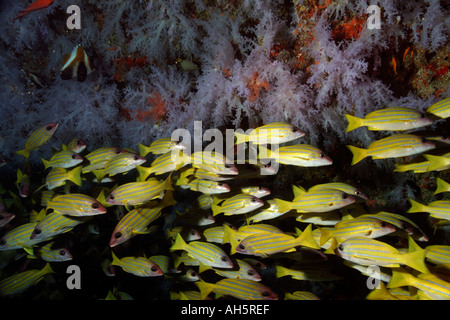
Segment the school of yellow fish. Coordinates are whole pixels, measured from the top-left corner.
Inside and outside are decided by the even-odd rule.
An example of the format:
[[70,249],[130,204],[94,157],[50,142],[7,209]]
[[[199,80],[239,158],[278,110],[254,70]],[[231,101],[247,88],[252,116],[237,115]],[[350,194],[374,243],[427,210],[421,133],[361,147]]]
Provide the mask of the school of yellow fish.
[[[274,191],[252,182],[277,173],[268,165],[257,164],[238,167],[216,152],[198,151],[190,154],[183,143],[167,137],[154,141],[149,147],[139,143],[139,151],[116,147],[104,147],[87,152],[88,146],[81,138],[75,138],[48,159],[41,159],[46,171],[41,187],[31,190],[27,167],[17,171],[17,190],[9,194],[19,202],[21,198],[34,197],[36,211],[29,213],[29,223],[13,224],[17,214],[8,212],[8,206],[0,206],[0,251],[25,251],[28,259],[41,259],[43,268],[0,275],[0,296],[14,297],[34,286],[48,274],[54,272],[52,266],[62,261],[75,260],[67,248],[55,247],[54,242],[60,235],[71,231],[77,237],[77,226],[94,221],[98,215],[116,216],[115,228],[110,230],[110,240],[105,245],[108,257],[102,266],[107,277],[123,271],[137,277],[161,277],[184,284],[170,292],[170,299],[199,300],[227,297],[246,300],[318,300],[321,296],[305,289],[304,283],[347,281],[344,277],[330,269],[327,260],[334,259],[359,272],[367,278],[368,299],[404,300],[423,299],[450,299],[450,245],[440,244],[427,245],[432,235],[425,234],[417,222],[401,213],[384,212],[367,212],[362,205],[368,198],[363,191],[342,181],[332,181],[307,187],[292,185],[292,195],[273,195]],[[347,145],[353,155],[352,166],[370,156],[373,160],[421,155],[425,160],[396,164],[396,172],[412,171],[416,173],[436,171],[436,194],[440,194],[440,200],[424,203],[409,199],[411,206],[407,213],[428,213],[436,228],[446,227],[450,220],[449,180],[444,179],[445,170],[450,169],[450,153],[439,153],[441,146],[449,143],[448,138],[430,135],[425,137],[409,133],[394,133],[370,144],[368,149]],[[236,133],[236,144],[253,144],[259,151],[258,160],[276,159],[283,171],[286,166],[315,167],[332,165],[333,160],[315,146],[297,143],[306,133],[288,123],[276,122],[259,127],[246,134]],[[447,119],[450,115],[450,97],[428,107],[426,115],[405,107],[384,108],[370,113],[363,119],[347,114],[348,132],[366,126],[370,130],[401,131],[417,129],[432,124],[435,119]],[[159,233],[165,236],[170,251],[152,256],[122,256],[119,249],[132,238],[150,237]],[[49,123],[33,131],[18,154],[28,159],[30,154],[49,141],[57,131],[58,123]],[[264,277],[266,268],[273,268],[275,278],[283,283],[290,278],[289,286],[278,285]],[[106,299],[122,299],[131,297],[115,288],[104,294]],[[172,218],[172,222],[164,231],[155,227],[155,220]],[[179,206],[181,193],[191,191],[189,205]],[[87,183],[95,185],[87,192],[80,192]],[[298,223],[288,229],[285,220]],[[115,177],[126,182],[116,184]],[[149,154],[155,159],[148,165]]]

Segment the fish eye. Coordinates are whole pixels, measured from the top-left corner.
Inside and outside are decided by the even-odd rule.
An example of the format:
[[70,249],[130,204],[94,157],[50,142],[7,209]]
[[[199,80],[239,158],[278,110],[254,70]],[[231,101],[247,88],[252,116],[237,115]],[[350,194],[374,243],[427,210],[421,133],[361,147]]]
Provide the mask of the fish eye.
[[324,158],[325,156],[325,154],[324,153],[320,153],[319,156],[320,158]]
[[42,230],[38,228],[35,228],[34,233],[34,234],[38,234],[36,235],[41,234]]
[[1,240],[0,238],[0,245],[2,246],[6,245],[6,240],[2,238]]
[[60,256],[65,256],[66,254],[65,250],[60,250],[59,253]]
[[387,226],[387,225],[383,220],[380,224],[381,227],[383,228]]
[[77,141],[77,145],[82,145],[83,143],[83,141],[81,139]]
[[152,272],[156,272],[157,271],[157,267],[156,266],[152,266],[151,269]]
[[193,229],[191,232],[191,235],[195,236],[196,234],[196,233]]
[[253,270],[248,270],[247,273],[248,275],[253,276],[255,274]]
[[347,194],[343,194],[342,197],[343,201],[344,200],[348,198]]
[[240,244],[238,245],[239,249],[244,250],[245,250],[245,246],[242,244]]
[[71,158],[74,159],[78,158],[77,157],[77,155],[76,154],[72,154]]
[[229,260],[228,259],[226,256],[222,256],[221,259],[221,261],[225,262]]
[[98,203],[93,203],[91,207],[94,209],[98,209],[99,207]]
[[342,244],[338,246],[339,251],[344,251],[344,247]]
[[424,138],[420,138],[422,139],[420,140],[423,144],[424,143],[428,141]]
[[114,200],[115,198],[113,194],[110,194],[109,197],[109,199]]
[[115,151],[116,154],[120,154],[121,153],[121,149],[117,148]]
[[408,228],[406,224],[401,224],[401,226],[402,230],[406,230]]
[[251,202],[255,203],[256,201],[257,203],[257,198],[256,197],[252,197],[251,200]]
[[231,168],[231,165],[226,163],[224,166],[226,167],[224,168]]
[[122,237],[122,233],[120,232],[116,232],[114,235],[115,238],[117,239]]
[[198,274],[194,271],[192,271],[190,275],[193,277],[196,277],[197,275]]
[[294,127],[291,128],[291,130],[294,134],[295,133],[298,131],[298,128],[294,126]]
[[140,156],[139,158],[139,155],[135,155],[134,158],[135,161],[139,160]]
[[223,182],[218,182],[218,186],[223,186]]
[[49,124],[46,128],[47,131],[50,131],[53,127],[50,125]]
[[271,295],[270,294],[268,291],[265,291],[261,293],[263,297],[267,297]]
[[425,118],[425,114],[421,113],[420,116],[423,120]]
[[356,192],[355,190],[355,195],[360,196],[361,194],[361,193],[358,189]]

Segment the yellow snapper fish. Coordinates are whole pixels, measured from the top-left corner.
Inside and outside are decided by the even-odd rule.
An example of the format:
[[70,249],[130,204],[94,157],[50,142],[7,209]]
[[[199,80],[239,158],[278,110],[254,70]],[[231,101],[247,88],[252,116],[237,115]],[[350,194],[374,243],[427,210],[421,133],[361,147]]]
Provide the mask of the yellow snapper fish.
[[426,251],[423,249],[411,251],[411,248],[417,246],[409,236],[410,252],[404,254],[394,247],[386,243],[373,239],[362,237],[355,237],[344,240],[335,249],[335,254],[346,260],[363,265],[371,265],[384,266],[392,268],[400,267],[398,265],[406,265],[423,273],[429,272],[424,262]]
[[79,164],[83,161],[83,157],[76,153],[71,151],[61,151],[54,154],[49,161],[46,160],[42,158],[41,159],[46,169],[50,167],[70,168],[75,166]]
[[106,176],[111,177],[117,174],[122,173],[124,174],[142,164],[146,162],[145,158],[137,154],[131,153],[120,153],[122,154],[116,155],[107,161],[103,169],[98,169],[93,171],[96,177],[99,182]]
[[[365,200],[368,200],[368,197],[358,189],[346,183],[340,182],[331,182],[329,183],[319,184],[312,187],[308,189],[308,192],[323,189],[334,189],[339,190],[348,194],[351,195],[359,197]],[[294,188],[297,186],[293,186],[294,195],[296,196],[301,194],[303,192],[299,192]]]
[[450,200],[440,200],[434,201],[428,204],[429,205],[424,205],[413,200],[409,199],[411,206],[411,208],[406,212],[409,213],[426,212],[430,214],[431,217],[439,219],[450,220]]
[[269,189],[264,187],[258,186],[251,186],[247,187],[241,187],[241,192],[247,194],[254,196],[258,198],[261,198],[270,194],[271,193]]
[[173,190],[171,183],[171,175],[169,175],[166,180],[162,182],[157,179],[150,179],[146,181],[126,183],[117,187],[110,193],[106,199],[106,203],[113,205],[120,205],[131,206],[143,204],[151,200],[158,198],[162,198],[163,194],[165,190]]
[[17,178],[16,183],[19,193],[19,194],[22,198],[26,198],[30,195],[30,191],[31,183],[30,177],[28,174],[24,173],[19,169],[17,169]]
[[171,251],[179,250],[183,250],[187,251],[189,256],[197,260],[202,264],[213,267],[224,268],[233,268],[233,263],[226,253],[222,249],[215,245],[211,243],[200,241],[193,241],[188,244],[184,241],[180,234],[177,234],[175,242],[170,248]]
[[428,237],[421,229],[417,224],[408,218],[402,215],[383,211],[373,214],[364,214],[357,217],[362,219],[363,217],[370,218],[374,218],[378,220],[384,221],[396,227],[400,230],[404,231],[415,239],[422,241],[428,241],[429,239]]
[[198,179],[196,178],[187,184],[190,190],[194,191],[198,191],[207,194],[212,194],[225,193],[230,191],[230,187],[225,183],[221,181],[214,181],[202,179]]
[[111,159],[117,155],[124,153],[129,153],[128,151],[122,148],[108,147],[101,147],[87,154],[85,157],[90,163],[90,164],[84,167],[82,171],[84,173],[90,172],[94,170],[101,169],[106,165],[107,161]]
[[218,174],[231,175],[237,175],[239,172],[235,165],[228,159],[224,155],[217,152],[198,151],[191,154],[191,161],[192,167],[203,169],[210,172]]
[[236,258],[236,262],[238,266],[238,270],[225,270],[217,269],[213,268],[213,271],[217,274],[223,277],[233,279],[246,279],[254,281],[261,281],[262,279],[259,273],[248,263],[242,260]]
[[435,115],[443,119],[448,118],[450,115],[450,97],[445,99],[444,99],[432,105],[426,110],[427,112]]
[[82,184],[81,175],[82,167],[78,166],[71,170],[67,170],[63,168],[59,167],[55,167],[51,169],[51,171],[47,174],[46,179],[44,186],[46,186],[49,191],[60,186],[63,186],[67,180],[72,182],[80,187]]
[[238,230],[235,227],[228,223],[224,223],[224,225],[219,226],[212,227],[204,230],[202,235],[206,238],[207,242],[214,242],[222,244],[225,232],[225,227],[223,226],[226,225],[229,227],[234,230]]
[[62,150],[66,150],[71,151],[76,153],[80,153],[85,150],[85,149],[87,146],[86,142],[80,138],[75,138],[71,140],[67,146],[66,145],[62,145]]
[[65,215],[59,212],[55,211],[54,212],[47,214],[44,219],[38,222],[29,237],[30,240],[41,242],[51,238],[57,235],[68,232],[78,225],[79,225],[91,219],[93,216],[73,216]]
[[276,218],[286,213],[288,211],[280,211],[275,199],[270,199],[266,201],[269,205],[269,207],[265,209],[264,208],[260,208],[255,214],[247,218],[247,223],[249,224],[259,222]]
[[355,198],[352,196],[346,193],[336,189],[319,189],[304,193],[294,198],[293,202],[286,201],[279,199],[275,199],[276,202],[280,211],[296,210],[300,213],[323,212],[327,212],[339,209],[355,202]]
[[258,159],[273,159],[277,162],[282,164],[299,166],[304,167],[312,167],[327,166],[333,163],[332,159],[327,156],[323,151],[316,147],[311,145],[305,144],[297,144],[299,145],[294,145],[279,147],[278,149],[272,150],[266,148],[262,146],[258,146],[259,150]]
[[367,126],[369,130],[376,131],[380,130],[401,131],[419,128],[425,126],[432,124],[432,120],[425,117],[425,115],[416,110],[405,107],[392,107],[374,111],[366,115],[365,118],[360,118],[346,114],[345,116],[348,121],[348,126],[345,132],[349,132],[363,126]]
[[159,266],[155,263],[144,257],[124,257],[120,259],[111,251],[113,260],[110,265],[120,266],[125,272],[141,277],[148,277],[159,276],[163,275],[163,272]]
[[266,233],[250,235],[239,242],[235,249],[238,253],[258,256],[261,257],[266,257],[269,255],[281,252],[293,252],[298,245],[315,249],[320,249],[320,248],[315,241],[312,235],[311,225],[308,225],[299,237],[296,238],[292,236],[282,233]]
[[105,214],[107,211],[105,207],[101,203],[95,199],[87,195],[83,194],[75,193],[70,194],[66,194],[60,195],[53,197],[47,205],[47,209],[51,209],[62,214],[72,216],[88,216],[101,214]]
[[46,275],[54,272],[50,266],[51,265],[47,262],[43,269],[39,270],[38,269],[34,269],[18,273],[8,277],[0,281],[0,296],[8,296],[17,294],[22,292],[39,282]]
[[320,300],[320,298],[318,296],[311,292],[305,291],[296,291],[292,293],[285,293],[284,298],[284,300]]
[[299,128],[288,123],[280,122],[272,122],[274,123],[267,124],[254,129],[248,134],[238,133],[240,132],[234,132],[236,139],[236,144],[240,144],[246,142],[251,142],[255,144],[279,144],[295,140],[306,135]]
[[198,291],[184,291],[176,292],[170,291],[170,299],[173,300],[212,300],[212,298],[208,297],[207,297],[204,299],[201,298],[201,293]]
[[395,232],[396,228],[392,225],[383,221],[374,218],[366,217],[359,217],[349,220],[345,220],[338,223],[334,226],[333,230],[321,229],[320,245],[322,246],[324,244],[332,237],[342,239],[346,239],[354,237],[361,237],[376,238]]
[[8,250],[19,249],[25,247],[31,248],[34,245],[40,242],[39,240],[30,240],[30,236],[38,223],[38,221],[27,223],[18,226],[11,230],[5,233],[0,240],[0,250]]
[[204,299],[212,292],[222,295],[229,296],[242,300],[278,300],[278,295],[269,288],[260,282],[246,279],[223,279],[215,283],[209,283],[202,281],[195,282],[195,284],[199,289],[201,294],[201,298]]
[[167,238],[172,240],[175,241],[177,234],[180,234],[185,241],[188,242],[192,241],[199,240],[202,238],[201,234],[196,230],[195,229],[183,226],[178,226],[169,230],[169,229],[166,230]]
[[359,148],[351,145],[347,145],[348,149],[352,152],[353,156],[351,165],[354,165],[370,155],[374,159],[380,159],[404,157],[417,154],[434,149],[435,148],[435,144],[415,135],[409,134],[394,134],[371,143],[367,149]]
[[450,246],[448,245],[432,245],[425,248],[426,254],[425,256],[427,260],[435,265],[442,265],[447,267],[447,269],[450,265]]
[[162,155],[158,157],[152,162],[150,167],[146,167],[138,166],[137,169],[139,173],[139,177],[140,181],[145,181],[153,172],[155,175],[159,175],[170,172],[178,170],[187,165],[191,162],[191,157],[181,152],[175,153],[169,152]]
[[83,82],[86,78],[92,71],[90,63],[89,58],[84,50],[81,45],[77,45],[70,54],[65,55],[63,59],[63,65],[61,68],[60,75],[63,80],[68,80],[76,77],[79,82]]
[[417,275],[419,276],[414,276],[404,270],[396,271],[398,270],[393,270],[392,277],[386,288],[393,288],[405,286],[412,286],[422,291],[425,295],[434,300],[450,300],[450,283],[441,279],[437,276],[428,272]]
[[175,205],[176,203],[172,196],[172,192],[167,191],[161,202],[155,206],[146,204],[134,209],[126,214],[117,224],[112,234],[109,244],[110,248],[125,242],[136,235],[141,234],[147,234],[151,232],[151,228],[148,228],[149,224],[156,220],[161,214],[162,209],[168,206]]
[[45,244],[41,246],[37,246],[32,248],[24,248],[27,253],[29,254],[28,258],[38,258],[48,262],[58,262],[69,261],[73,258],[71,254],[67,248],[63,248],[57,247],[53,241]]
[[186,149],[186,145],[185,145],[180,141],[172,141],[171,137],[164,137],[166,138],[161,138],[157,140],[156,140],[149,146],[148,147],[142,144],[138,144],[140,155],[144,157],[149,153],[158,154],[164,154],[172,151],[173,150],[182,150]]
[[18,154],[24,156],[27,160],[30,156],[30,152],[37,149],[41,146],[48,142],[48,141],[52,136],[55,132],[58,127],[58,123],[50,123],[46,125],[39,128],[32,132],[28,139],[26,140],[24,149],[16,152]]
[[201,293],[201,299],[203,300],[207,297],[209,293],[213,292],[217,294],[235,297],[235,298],[243,300],[277,300],[279,296],[268,287],[259,282],[246,279],[230,279],[226,278],[214,283],[209,283],[202,281],[195,282]]
[[441,193],[448,192],[450,192],[450,183],[447,182],[440,178],[437,178],[436,181],[437,187],[434,193],[434,195]]
[[234,176],[217,174],[203,169],[195,168],[187,168],[181,172],[180,176],[177,182],[177,185],[186,184],[196,178],[207,180],[216,181],[224,181],[234,179]]
[[225,200],[219,205],[213,203],[211,208],[214,216],[220,213],[224,213],[224,215],[232,215],[248,213],[261,207],[264,205],[264,202],[258,198],[248,194],[242,193]]

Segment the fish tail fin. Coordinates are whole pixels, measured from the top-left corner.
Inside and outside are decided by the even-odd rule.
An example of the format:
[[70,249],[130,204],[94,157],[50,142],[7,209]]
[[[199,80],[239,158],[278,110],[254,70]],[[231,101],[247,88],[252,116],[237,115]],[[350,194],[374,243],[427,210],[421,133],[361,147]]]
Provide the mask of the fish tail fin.
[[320,246],[323,246],[332,236],[332,230],[329,230],[321,228],[320,229],[321,234],[320,239]]
[[307,192],[306,191],[303,187],[300,186],[292,185],[292,189],[294,194],[294,197],[297,197]]
[[25,159],[28,159],[30,155],[30,151],[26,149],[24,149],[22,150],[16,151],[16,155],[17,154],[21,155],[25,157]]
[[234,230],[230,227],[228,225],[224,224],[224,234],[222,242],[224,244],[229,242],[231,247],[230,254],[235,254],[236,252],[236,248],[238,244],[238,242],[235,237],[235,230]]
[[348,145],[347,144],[347,148],[352,152],[353,156],[352,162],[351,165],[354,165],[362,160],[366,157],[367,157],[367,149],[359,148],[354,146]]
[[50,161],[48,161],[43,158],[41,158],[42,163],[43,162],[45,168],[46,170],[49,166]]
[[387,283],[387,288],[395,288],[405,286],[409,286],[414,283],[414,277],[410,274],[406,272],[403,270],[399,271],[393,270],[392,272],[392,276],[388,284]]
[[213,216],[215,216],[221,213],[222,211],[221,212],[221,207],[218,205],[214,203],[211,206],[211,208],[213,212]]
[[170,247],[170,251],[181,250],[186,250],[186,243],[179,233],[178,233],[176,237],[175,243]]
[[172,186],[171,175],[172,177],[172,173],[171,171],[167,178],[164,182],[164,188],[165,190],[169,190],[174,191],[174,190]]
[[434,195],[441,193],[450,191],[450,184],[443,180],[444,179],[438,178],[436,180],[437,187],[435,193],[434,191]]
[[282,266],[278,265],[276,265],[276,277],[279,278],[286,276],[290,275],[288,273],[288,269]]
[[121,265],[120,260],[114,253],[115,252],[111,251],[112,256],[113,260],[112,259],[111,265],[115,265],[119,266]]
[[137,165],[136,168],[138,172],[139,176],[139,181],[145,181],[151,174],[153,172],[152,167],[145,167]]
[[71,170],[67,173],[67,178],[75,184],[79,186],[83,185],[82,184],[81,174],[82,170],[82,166],[77,166],[77,167]]
[[96,169],[98,170],[93,170],[93,173],[96,177],[98,182],[100,183],[103,178],[104,178],[105,174],[105,170],[103,169]]
[[411,199],[409,199],[411,206],[411,208],[407,210],[407,213],[425,212],[426,212],[426,210],[425,205],[422,204],[415,201]]
[[51,267],[49,262],[48,261],[42,270],[43,273],[45,274],[50,273],[54,273],[53,269]]
[[428,167],[427,171],[434,171],[443,168],[447,166],[448,162],[447,158],[443,156],[438,156],[425,154],[424,156],[430,163]]
[[160,205],[165,207],[170,206],[176,205],[177,203],[175,199],[173,198],[173,194],[172,190],[167,190],[165,193],[163,198],[160,204]]
[[312,234],[312,226],[313,225],[309,224],[302,233],[297,239],[298,239],[300,245],[303,246],[315,249],[321,249],[321,248],[314,239],[313,235]]
[[140,143],[138,143],[139,152],[140,156],[145,157],[149,152],[150,154],[150,147],[148,147]]
[[409,166],[404,164],[395,163],[395,167],[394,172],[405,172],[409,170]]
[[291,210],[292,206],[292,202],[287,201],[276,198],[274,199],[278,207],[278,211],[281,212],[286,212]]
[[407,253],[402,255],[401,256],[402,263],[412,268],[421,272],[422,273],[428,273],[430,272],[426,266],[425,263],[425,258],[426,250],[422,249],[416,251]]
[[348,126],[347,127],[346,132],[349,132],[353,130],[363,126],[363,119],[356,117],[351,115],[345,114],[345,116],[348,122]]
[[201,299],[203,300],[211,293],[214,288],[214,284],[205,282],[202,280],[194,282],[200,291],[201,295]]
[[234,132],[235,138],[236,136],[236,140],[235,144],[237,145],[243,143],[245,143],[247,139],[247,135],[237,132]]
[[386,288],[385,284],[381,280],[379,283],[379,288],[374,289],[366,296],[366,300],[399,300],[399,299],[391,294]]

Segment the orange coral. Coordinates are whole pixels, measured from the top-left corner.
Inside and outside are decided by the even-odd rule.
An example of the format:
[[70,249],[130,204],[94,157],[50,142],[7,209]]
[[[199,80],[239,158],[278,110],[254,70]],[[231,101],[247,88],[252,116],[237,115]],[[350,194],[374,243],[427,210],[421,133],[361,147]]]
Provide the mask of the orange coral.
[[333,38],[338,41],[345,40],[358,39],[363,28],[364,22],[365,24],[365,18],[356,16],[348,22],[344,22],[340,23],[337,27],[333,29],[332,34]]
[[138,109],[136,119],[142,122],[144,122],[149,118],[153,118],[154,121],[161,120],[165,116],[167,111],[165,106],[165,102],[162,98],[160,94],[155,91],[154,91],[151,96],[148,97],[148,104],[153,107],[152,108],[148,110],[143,110],[140,108]]
[[247,83],[247,87],[250,91],[251,93],[248,99],[249,101],[254,102],[258,97],[259,99],[259,93],[262,86],[267,92],[269,89],[270,84],[267,81],[259,79],[259,75],[256,71],[253,75],[252,79]]

